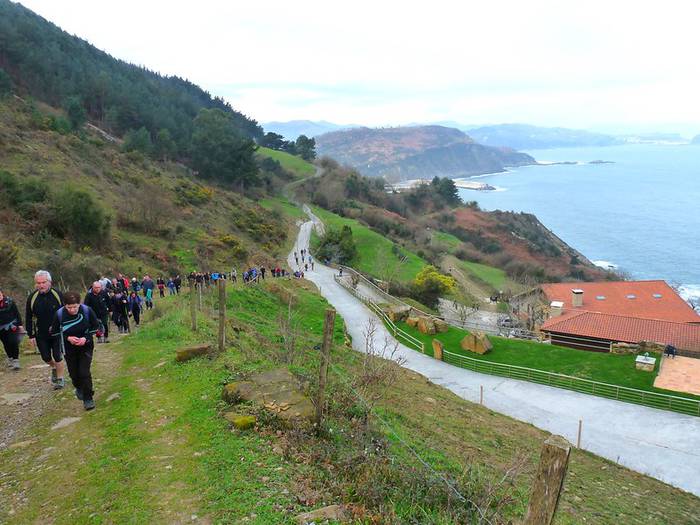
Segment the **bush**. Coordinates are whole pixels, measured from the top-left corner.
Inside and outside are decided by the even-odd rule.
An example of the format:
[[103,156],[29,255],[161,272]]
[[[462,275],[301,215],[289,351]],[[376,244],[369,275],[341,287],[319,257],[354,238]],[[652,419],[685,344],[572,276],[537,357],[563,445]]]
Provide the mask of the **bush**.
[[91,194],[81,189],[66,187],[58,192],[53,199],[53,215],[50,222],[50,227],[53,233],[60,237],[69,238],[79,243],[94,246],[99,246],[105,243],[110,229],[110,219],[96,201]]
[[323,260],[328,260],[342,264],[347,264],[357,255],[357,248],[352,235],[352,231],[350,227],[346,225],[339,229],[328,229],[326,233],[321,239],[317,253],[317,257]]
[[438,304],[438,299],[443,295],[451,291],[455,288],[456,284],[455,280],[451,277],[440,273],[434,266],[426,266],[418,273],[411,286],[411,297],[431,308],[436,308]]

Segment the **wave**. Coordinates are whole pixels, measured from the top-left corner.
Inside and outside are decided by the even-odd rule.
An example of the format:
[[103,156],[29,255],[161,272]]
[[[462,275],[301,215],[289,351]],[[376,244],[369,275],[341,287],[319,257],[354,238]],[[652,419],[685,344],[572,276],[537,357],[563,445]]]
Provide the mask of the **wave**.
[[687,300],[691,299],[695,299],[700,300],[700,284],[689,284],[685,285],[681,285],[679,288],[679,293],[683,299]]
[[618,265],[608,261],[602,260],[594,260],[596,261],[591,261],[594,265],[607,270],[608,269],[618,269],[619,267]]

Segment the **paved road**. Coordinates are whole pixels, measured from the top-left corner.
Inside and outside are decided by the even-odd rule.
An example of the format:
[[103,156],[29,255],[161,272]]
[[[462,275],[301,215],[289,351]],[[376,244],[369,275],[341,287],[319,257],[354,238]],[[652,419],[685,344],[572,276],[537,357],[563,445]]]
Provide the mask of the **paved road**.
[[[633,405],[521,381],[484,375],[461,369],[433,359],[401,345],[400,353],[406,360],[405,367],[420,373],[433,382],[449,389],[464,399],[478,401],[479,387],[483,385],[485,405],[495,411],[532,424],[547,431],[561,435],[575,444],[579,418],[583,420],[582,447],[596,454],[700,496],[700,418]],[[307,272],[306,277],[318,286],[322,294],[344,318],[356,350],[361,351],[362,334],[369,318],[376,318],[380,339],[391,337],[373,313],[334,281],[333,276],[335,271],[316,262],[314,271]],[[312,222],[301,225],[297,246],[307,248]],[[294,259],[291,253],[288,261],[293,268]]]

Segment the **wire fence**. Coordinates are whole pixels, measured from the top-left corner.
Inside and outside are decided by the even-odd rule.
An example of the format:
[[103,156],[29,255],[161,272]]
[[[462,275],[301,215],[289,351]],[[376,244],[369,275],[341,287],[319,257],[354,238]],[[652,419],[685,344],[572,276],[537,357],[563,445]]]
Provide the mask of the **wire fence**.
[[[563,374],[485,360],[466,356],[443,349],[443,361],[454,366],[480,373],[521,380],[606,398],[700,417],[700,400],[647,391],[580,378]],[[369,298],[361,294],[343,279],[335,276],[336,281],[376,313],[397,339],[400,338],[409,346],[425,354],[425,344],[402,330]]]

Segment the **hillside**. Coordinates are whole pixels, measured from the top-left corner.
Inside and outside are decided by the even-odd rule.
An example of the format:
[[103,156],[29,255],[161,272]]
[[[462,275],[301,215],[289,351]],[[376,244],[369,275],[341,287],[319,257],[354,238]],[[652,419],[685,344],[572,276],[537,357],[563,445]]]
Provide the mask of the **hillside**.
[[19,4],[6,0],[0,0],[0,78],[3,72],[8,75],[15,91],[21,96],[31,96],[52,106],[70,108],[69,118],[80,120],[86,118],[114,135],[121,136],[131,130],[146,129],[154,142],[160,132],[167,131],[168,136],[163,145],[182,158],[188,158],[195,119],[201,109],[216,109],[225,113],[239,133],[249,138],[257,138],[263,134],[257,122],[236,111],[221,98],[213,97],[198,86],[182,78],[162,76],[145,68],[116,59],[79,38],[68,33]]
[[383,177],[389,180],[406,180],[419,178],[446,177],[452,178],[503,171],[505,167],[534,164],[535,160],[528,155],[505,148],[494,148],[478,144],[471,138],[459,130],[440,126],[417,126],[379,129],[361,128],[333,132],[318,136],[316,142],[318,154],[330,157],[341,163],[354,167],[366,176]]
[[[22,293],[31,285],[31,274],[39,268],[50,267],[61,287],[81,285],[102,273],[122,273],[130,275],[180,273],[197,269],[226,269],[232,264],[273,262],[273,257],[284,250],[288,227],[280,214],[271,214],[256,203],[256,189],[245,196],[218,185],[204,182],[183,165],[151,161],[138,152],[124,153],[121,148],[98,133],[62,134],[49,128],[50,117],[58,112],[52,108],[25,102],[16,97],[0,101],[0,195],[8,204],[0,215],[0,277],[5,287]],[[274,161],[269,162],[270,171],[260,172],[266,187],[272,189],[296,178]]]
[[608,135],[581,130],[577,130],[558,127],[544,127],[525,124],[500,124],[498,125],[478,127],[464,130],[475,140],[483,145],[508,147],[516,149],[541,149],[571,147],[591,147],[615,145],[624,143],[618,138]]

